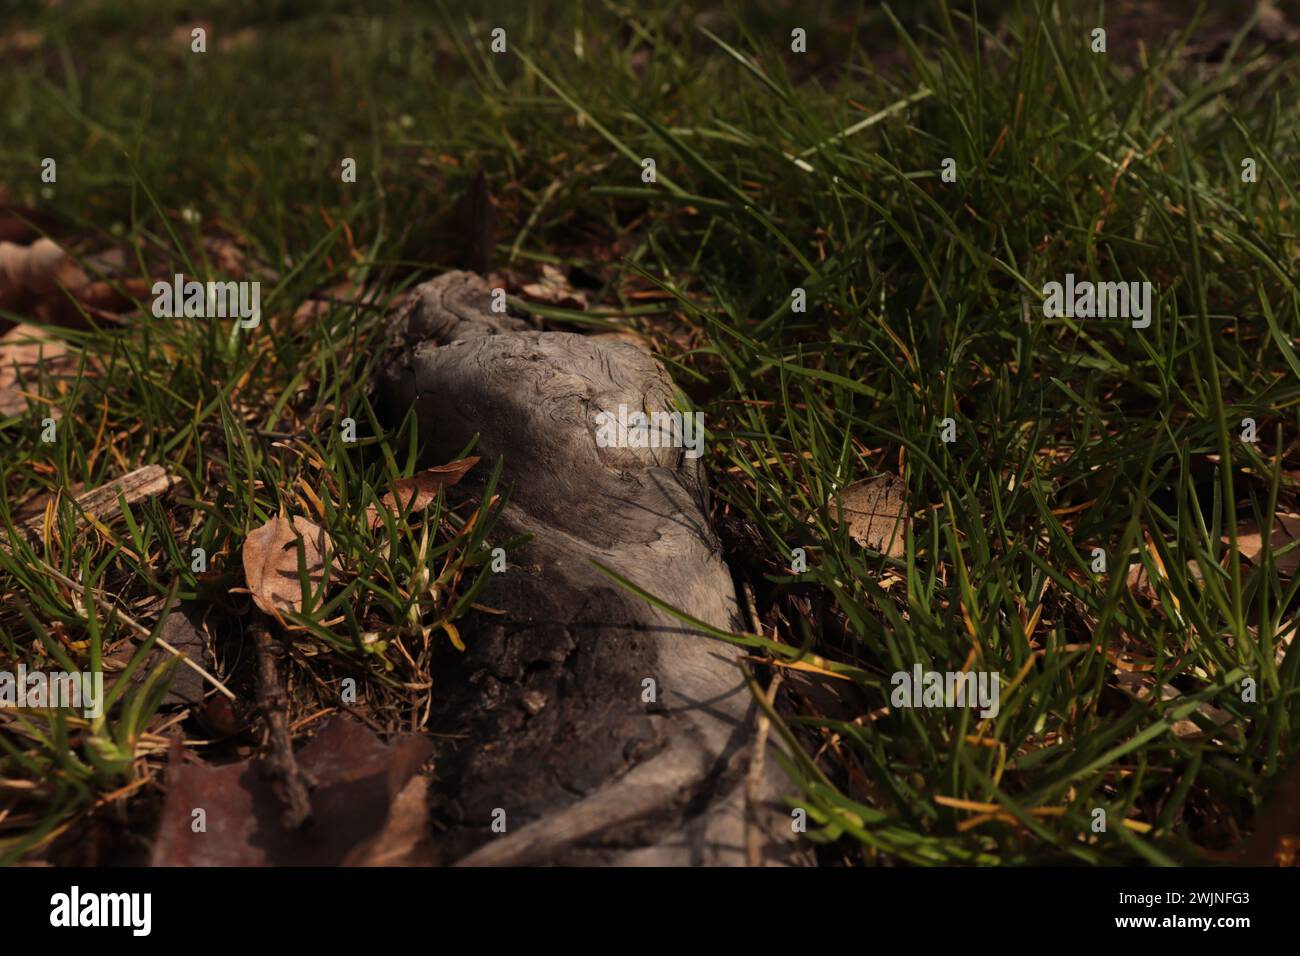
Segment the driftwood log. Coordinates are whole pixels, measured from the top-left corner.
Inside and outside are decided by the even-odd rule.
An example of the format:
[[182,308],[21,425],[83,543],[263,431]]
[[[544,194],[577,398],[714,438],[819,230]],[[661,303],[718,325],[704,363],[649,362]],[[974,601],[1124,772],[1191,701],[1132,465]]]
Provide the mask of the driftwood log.
[[671,382],[656,359],[631,343],[535,329],[518,317],[492,312],[490,288],[477,275],[456,271],[419,286],[394,313],[394,343],[380,384],[387,415],[396,422],[414,406],[427,465],[445,462],[478,434],[477,455],[502,460],[509,497],[500,525],[508,535],[531,534],[479,599],[505,615],[479,614],[470,625],[466,650],[436,672],[431,725],[436,745],[432,808],[442,863],[470,864],[744,864],[747,838],[767,863],[797,861],[790,812],[778,798],[794,789],[772,760],[764,760],[747,804],[745,778],[753,762],[757,708],[738,670],[739,648],[696,633],[600,574],[594,559],[694,617],[726,630],[740,628],[733,581],[708,523],[704,469],[679,448],[597,447],[595,415],[623,404],[649,411],[673,409]]

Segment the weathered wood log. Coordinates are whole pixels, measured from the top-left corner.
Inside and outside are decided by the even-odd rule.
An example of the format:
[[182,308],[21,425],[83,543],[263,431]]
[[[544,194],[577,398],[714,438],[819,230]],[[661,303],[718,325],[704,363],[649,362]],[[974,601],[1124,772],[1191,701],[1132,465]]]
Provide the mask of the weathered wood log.
[[770,759],[763,766],[759,809],[746,820],[745,778],[752,756],[757,710],[737,667],[740,649],[695,632],[612,582],[593,565],[596,560],[682,611],[722,629],[740,628],[733,583],[708,522],[705,471],[680,448],[597,447],[595,414],[619,408],[672,411],[672,382],[653,356],[627,342],[535,330],[520,318],[492,312],[490,289],[477,275],[457,271],[419,286],[394,316],[395,343],[381,385],[389,416],[397,420],[414,406],[428,465],[446,461],[479,434],[478,455],[502,460],[510,498],[501,518],[506,533],[532,535],[479,599],[506,615],[480,615],[470,626],[467,651],[436,671],[431,725],[439,732],[432,801],[442,861],[467,863],[743,864],[748,828],[758,828],[768,862],[792,860],[790,814],[776,799],[793,788]]
[[[146,465],[125,474],[105,485],[77,494],[74,500],[81,512],[78,522],[100,521],[120,512],[123,503],[131,505],[147,498],[167,492],[182,480],[178,477],[170,474],[159,465]],[[43,513],[17,524],[17,530],[29,540],[39,541],[46,528],[46,519]],[[7,546],[8,532],[0,528],[0,547]]]

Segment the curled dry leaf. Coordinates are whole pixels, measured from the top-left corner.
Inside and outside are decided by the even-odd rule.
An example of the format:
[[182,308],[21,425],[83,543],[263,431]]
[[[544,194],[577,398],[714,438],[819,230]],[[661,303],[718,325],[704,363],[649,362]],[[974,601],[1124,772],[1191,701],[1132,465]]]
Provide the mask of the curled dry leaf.
[[[405,511],[412,514],[421,512],[436,500],[440,488],[455,485],[480,459],[475,456],[454,461],[447,464],[426,469],[409,478],[396,479],[393,484],[393,490],[381,499],[381,505],[396,517]],[[382,514],[378,508],[371,506],[367,508],[370,527],[375,528],[383,523]]]
[[242,556],[247,583],[254,602],[260,609],[274,616],[280,611],[301,611],[305,597],[299,573],[298,544],[301,540],[309,583],[314,591],[319,589],[332,551],[332,543],[327,533],[314,523],[300,516],[289,519],[277,516],[249,534],[243,545]]
[[[101,314],[121,312],[149,296],[152,284],[148,279],[126,275],[131,266],[124,249],[112,248],[84,258],[85,268],[54,242],[46,238],[39,238],[26,246],[0,240],[0,308],[21,304],[43,320],[62,325],[81,325],[77,309],[68,301],[65,291],[87,309]],[[0,236],[5,232],[3,215],[0,209]]]
[[832,515],[848,523],[849,536],[860,545],[881,552],[891,557],[902,557],[905,553],[909,513],[906,484],[889,473],[850,484],[840,491],[831,505]]
[[64,286],[76,294],[88,284],[88,278],[82,269],[54,242],[46,238],[39,238],[28,247],[0,241],[0,302],[12,301],[25,291],[44,297]]

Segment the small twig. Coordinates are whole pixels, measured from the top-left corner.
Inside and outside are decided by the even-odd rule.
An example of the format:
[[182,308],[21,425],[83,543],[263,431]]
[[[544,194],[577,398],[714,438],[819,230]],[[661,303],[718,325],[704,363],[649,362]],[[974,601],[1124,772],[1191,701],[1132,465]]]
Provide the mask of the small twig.
[[286,829],[297,829],[310,819],[312,812],[308,790],[309,781],[298,765],[294,756],[287,718],[287,703],[280,687],[275,660],[275,644],[264,617],[260,612],[255,612],[251,630],[256,644],[258,661],[259,707],[267,723],[271,754],[268,760],[272,774],[284,783],[284,799],[286,809],[282,819]]
[[[746,859],[748,867],[763,867],[763,858],[761,833],[755,822],[760,796],[760,788],[763,781],[767,741],[770,729],[770,719],[763,708],[759,708],[756,719],[756,730],[752,753],[746,775],[745,794],[746,807],[745,820]],[[744,601],[745,611],[753,634],[762,635],[753,588],[746,579],[743,584],[741,593]],[[772,706],[783,678],[779,669],[774,675],[767,690],[766,697],[768,705]]]
[[[759,828],[754,822],[760,800],[760,787],[763,779],[767,741],[770,729],[770,720],[765,711],[760,707],[756,720],[756,731],[751,759],[747,770],[746,785],[746,813],[745,817],[747,866],[763,867],[763,845]],[[766,697],[768,704],[772,705],[783,678],[782,673],[778,671],[773,677],[767,690]]]
[[[745,864],[749,866],[763,866],[763,849],[757,826],[754,825],[754,814],[758,812],[758,789],[763,781],[763,763],[767,755],[767,732],[772,725],[765,710],[759,707],[757,721],[755,721],[754,748],[749,757],[749,768],[745,775]],[[758,606],[754,599],[754,589],[750,587],[749,580],[741,582],[740,597],[745,610],[745,617],[749,619],[749,632],[763,634],[758,622]],[[768,705],[776,696],[776,688],[781,684],[781,672],[777,671],[768,690]]]

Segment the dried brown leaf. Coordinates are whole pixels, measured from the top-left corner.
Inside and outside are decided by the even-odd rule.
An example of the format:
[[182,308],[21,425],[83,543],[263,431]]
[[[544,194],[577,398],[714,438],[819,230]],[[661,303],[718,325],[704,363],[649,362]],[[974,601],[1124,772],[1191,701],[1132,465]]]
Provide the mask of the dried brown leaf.
[[[396,517],[405,511],[414,514],[424,510],[437,499],[439,489],[457,484],[479,460],[475,455],[439,466],[428,468],[409,478],[397,479],[393,484],[393,490],[381,499],[381,504]],[[382,515],[378,508],[370,506],[367,510],[371,529],[375,528],[382,524]]]
[[359,867],[424,866],[433,865],[433,850],[430,833],[428,795],[429,777],[417,776],[410,779],[393,797],[388,817],[380,831],[351,850],[344,859],[342,865]]
[[204,249],[216,270],[223,275],[236,280],[242,279],[246,272],[244,251],[232,239],[219,235],[210,235],[203,238]]
[[69,370],[73,363],[67,353],[67,346],[62,340],[33,325],[20,324],[0,337],[0,415],[18,415],[30,404],[20,389],[30,388],[35,384],[42,370],[53,373]]
[[[177,746],[169,763],[166,797],[152,854],[153,866],[227,866],[428,865],[434,858],[424,796],[428,780],[418,776],[433,747],[427,738],[404,734],[387,745],[352,718],[334,717],[295,755],[298,766],[316,783],[311,792],[312,822],[309,827],[289,831],[278,825],[281,807],[274,780],[250,761],[216,766],[183,761]],[[202,809],[205,828],[195,831],[195,811]]]
[[[1275,553],[1300,538],[1300,516],[1288,514],[1276,514],[1268,542],[1269,548],[1274,554],[1275,565],[1283,581],[1291,580],[1300,564],[1300,547],[1280,556]],[[1264,534],[1256,522],[1251,520],[1238,523],[1237,547],[1242,556],[1255,565],[1263,564]]]
[[1249,866],[1300,866],[1300,759],[1293,758],[1286,772],[1273,782],[1272,791],[1267,801],[1257,814],[1254,823],[1254,832],[1239,850],[1238,864]]
[[0,187],[0,241],[15,243],[24,243],[36,237],[41,226],[49,224],[39,211],[28,206],[18,204],[4,187]]
[[523,296],[533,301],[562,308],[586,310],[588,305],[586,295],[572,286],[567,276],[561,269],[549,264],[543,264],[541,276],[537,282],[525,285],[520,289]]
[[[1142,670],[1120,671],[1116,679],[1118,686],[1134,696],[1137,700],[1144,701],[1151,697],[1156,687],[1155,677],[1150,671]],[[1232,717],[1230,713],[1207,702],[1203,702],[1197,706],[1198,713],[1217,729],[1231,723]],[[1181,739],[1197,738],[1205,735],[1199,725],[1190,719],[1186,718],[1173,722],[1170,729],[1172,733]],[[1176,700],[1182,696],[1181,692],[1171,684],[1166,683],[1159,687],[1160,700],[1165,703]]]
[[298,543],[302,543],[309,582],[314,590],[319,588],[332,552],[332,543],[327,532],[301,515],[289,519],[277,516],[249,534],[243,545],[242,556],[247,583],[255,603],[262,610],[275,616],[278,611],[301,611],[305,597],[299,576]]
[[368,291],[349,280],[331,287],[302,302],[295,311],[291,323],[293,330],[301,330],[311,323],[326,318],[332,309],[345,310],[349,308],[366,305],[376,305],[383,297],[383,291],[375,287]]
[[906,534],[909,518],[906,484],[894,475],[884,474],[851,484],[840,491],[831,505],[832,516],[839,512],[847,523],[850,536],[859,545],[881,552],[891,557],[903,557],[906,549]]
[[40,296],[56,294],[61,286],[77,293],[88,284],[88,278],[79,265],[68,256],[61,247],[47,238],[42,237],[27,247],[8,242],[0,242],[0,302],[15,298],[24,291]]

